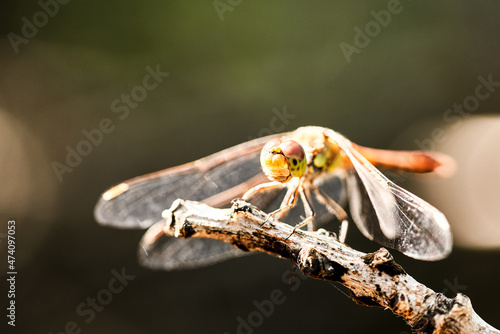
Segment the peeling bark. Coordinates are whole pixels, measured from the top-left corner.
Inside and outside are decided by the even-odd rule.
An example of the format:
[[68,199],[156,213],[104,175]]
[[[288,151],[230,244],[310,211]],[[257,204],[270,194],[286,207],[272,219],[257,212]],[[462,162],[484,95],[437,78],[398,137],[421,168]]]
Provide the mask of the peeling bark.
[[256,251],[268,253],[290,260],[306,275],[313,278],[340,283],[350,290],[352,299],[359,304],[369,306],[377,306],[389,309],[396,315],[401,317],[416,331],[423,333],[500,333],[500,331],[487,324],[474,312],[469,297],[459,293],[455,298],[449,298],[428,288],[406,273],[402,267],[395,262],[391,254],[384,247],[371,254],[362,253],[338,242],[332,235],[325,231],[309,232],[299,230],[287,239],[292,229],[290,225],[272,219],[264,224],[266,214],[246,202],[238,200],[234,202],[231,209],[216,209],[200,203],[181,200],[176,200],[170,210],[164,212],[165,222],[164,233],[182,238],[209,238],[221,240],[245,251]]

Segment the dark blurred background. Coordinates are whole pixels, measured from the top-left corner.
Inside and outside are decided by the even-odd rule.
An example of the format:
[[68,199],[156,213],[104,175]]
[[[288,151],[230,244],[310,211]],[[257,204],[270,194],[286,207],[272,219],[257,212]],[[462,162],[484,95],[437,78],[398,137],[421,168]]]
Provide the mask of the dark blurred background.
[[[149,172],[185,163],[266,133],[273,123],[285,132],[307,124],[333,128],[359,144],[382,148],[443,150],[458,159],[455,177],[444,180],[434,176],[413,178],[399,175],[397,181],[447,213],[455,235],[455,250],[448,259],[435,263],[416,261],[393,251],[395,257],[416,280],[451,297],[459,291],[469,296],[477,313],[495,327],[500,327],[498,300],[500,220],[498,214],[499,128],[500,90],[499,4],[494,1],[448,1],[436,2],[406,1],[308,2],[286,1],[70,1],[43,1],[3,2],[0,8],[0,165],[1,259],[6,259],[7,220],[16,220],[16,327],[7,330],[22,333],[161,333],[238,333],[239,316],[247,321],[257,309],[254,303],[269,299],[272,291],[280,288],[286,299],[252,331],[256,333],[299,333],[309,331],[344,333],[410,333],[410,328],[388,311],[356,305],[328,283],[304,279],[294,292],[282,275],[291,269],[291,263],[263,255],[250,256],[203,269],[181,272],[156,272],[138,266],[136,258],[137,245],[144,231],[124,231],[97,226],[92,212],[99,195],[107,188],[123,180]],[[365,252],[375,251],[379,246],[363,238],[352,224],[347,242]],[[123,270],[132,278],[120,292],[108,294],[111,279]],[[2,268],[1,310],[7,309],[6,261]],[[106,129],[91,147],[82,144],[95,129]],[[143,84],[148,69],[168,73],[154,81]],[[66,161],[69,150],[79,150],[87,155],[71,160],[72,168]],[[95,311],[87,303],[98,296],[107,303]],[[134,94],[138,104],[122,102],[122,94]],[[285,109],[290,116],[275,124],[271,120]]]

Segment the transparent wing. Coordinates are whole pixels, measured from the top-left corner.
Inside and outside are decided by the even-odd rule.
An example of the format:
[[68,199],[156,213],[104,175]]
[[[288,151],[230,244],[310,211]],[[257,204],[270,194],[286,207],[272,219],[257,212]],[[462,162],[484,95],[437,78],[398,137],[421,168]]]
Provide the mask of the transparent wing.
[[382,174],[357,151],[353,148],[349,140],[332,130],[325,130],[325,134],[338,145],[348,158],[354,167],[347,179],[349,202],[352,218],[362,233],[367,237],[387,247],[396,249],[408,256],[422,260],[439,260],[449,255],[452,247],[452,238],[448,221],[442,213],[428,203],[393,183]]
[[158,269],[170,271],[192,269],[207,266],[236,257],[252,254],[252,252],[244,252],[227,243],[218,240],[197,238],[181,239],[167,236],[163,233],[164,221],[160,221],[149,228],[141,240],[138,251],[139,262],[144,266],[153,269]]
[[[141,240],[138,251],[139,262],[144,266],[154,269],[160,269],[168,271],[193,269],[207,266],[233,258],[253,254],[253,252],[247,252],[240,250],[229,244],[221,241],[212,239],[196,238],[182,239],[184,238],[175,238],[167,235],[163,232],[166,222],[163,220],[152,225],[146,232]],[[280,194],[283,190],[277,189],[263,194],[258,198],[252,198],[252,203],[266,207],[270,204],[275,206],[279,205]]]
[[102,194],[94,210],[95,219],[101,224],[121,228],[146,228],[161,220],[162,211],[169,208],[175,199],[179,198],[197,201],[202,201],[213,206],[221,206],[240,196],[248,189],[267,180],[260,167],[259,156],[263,145],[272,138],[279,137],[284,134],[279,134],[256,139],[233,147],[196,161],[183,165],[130,179],[110,189]]
[[[209,239],[179,239],[163,234],[161,213],[172,205],[173,201],[179,198],[204,202],[213,206],[221,206],[240,196],[250,188],[268,180],[261,170],[259,158],[260,152],[266,142],[283,134],[279,134],[261,138],[235,146],[194,162],[131,179],[111,188],[100,197],[94,212],[96,220],[103,225],[121,228],[149,228],[141,240],[139,251],[139,261],[147,267],[168,270],[177,270],[190,269],[209,265],[232,258],[249,254],[221,241]],[[251,200],[254,204],[264,208],[275,199],[279,192],[273,191]]]

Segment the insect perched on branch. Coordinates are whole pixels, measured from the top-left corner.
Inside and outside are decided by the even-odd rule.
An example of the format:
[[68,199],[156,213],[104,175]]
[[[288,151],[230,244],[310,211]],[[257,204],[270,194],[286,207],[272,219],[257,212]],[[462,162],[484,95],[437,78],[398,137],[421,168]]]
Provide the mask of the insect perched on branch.
[[384,150],[364,147],[353,143],[335,131],[324,127],[306,126],[294,131],[260,138],[235,146],[193,162],[131,179],[117,185],[103,193],[95,209],[96,220],[101,224],[122,228],[150,228],[141,242],[140,257],[142,262],[148,266],[167,270],[186,269],[207,265],[246,254],[230,245],[214,240],[196,238],[178,239],[164,235],[163,230],[162,213],[178,198],[203,202],[213,206],[223,206],[239,196],[269,213],[268,220],[276,216],[296,225],[293,231],[306,225],[313,229],[325,221],[336,219],[340,224],[339,241],[344,242],[346,236],[348,215],[343,208],[348,200],[352,220],[366,237],[383,245],[400,251],[408,256],[422,260],[438,260],[444,258],[451,252],[452,238],[449,225],[444,215],[428,203],[390,181],[373,165],[418,173],[439,172],[449,167],[451,159],[447,156],[432,152]]

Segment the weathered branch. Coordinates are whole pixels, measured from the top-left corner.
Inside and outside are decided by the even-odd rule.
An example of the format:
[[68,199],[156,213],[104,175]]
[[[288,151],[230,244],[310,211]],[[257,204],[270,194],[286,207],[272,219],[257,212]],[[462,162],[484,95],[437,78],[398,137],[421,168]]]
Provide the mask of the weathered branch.
[[406,273],[403,268],[394,261],[392,256],[384,247],[371,254],[362,253],[340,243],[326,232],[308,232],[300,230],[287,239],[291,231],[292,226],[273,220],[263,224],[266,214],[244,201],[235,201],[231,209],[216,209],[200,203],[181,200],[177,200],[167,214],[167,233],[178,237],[189,238],[194,237],[218,239],[231,244],[245,251],[257,251],[269,253],[292,261],[304,274],[313,278],[338,282],[350,290],[352,299],[358,304],[384,307],[401,317],[415,330],[424,333],[500,333],[500,331],[494,328],[481,319],[474,311],[469,298],[460,293],[454,298],[449,298],[428,288]]

